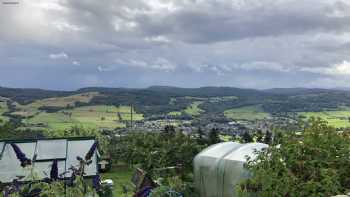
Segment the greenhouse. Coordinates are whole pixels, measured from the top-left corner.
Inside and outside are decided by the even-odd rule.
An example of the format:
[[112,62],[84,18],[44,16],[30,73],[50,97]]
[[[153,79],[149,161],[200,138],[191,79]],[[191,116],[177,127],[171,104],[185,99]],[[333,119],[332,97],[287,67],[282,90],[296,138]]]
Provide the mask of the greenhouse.
[[253,158],[256,156],[255,151],[258,151],[268,147],[268,145],[260,143],[252,143],[242,144],[234,142],[225,142],[213,145],[205,149],[194,158],[194,176],[195,186],[201,197],[231,197],[235,196],[235,186],[241,181],[249,176],[249,172],[244,169],[243,165],[246,161],[247,156]]
[[[0,183],[8,183],[16,179],[20,181],[26,181],[26,177],[34,174],[39,179],[49,178],[52,164],[54,160],[57,160],[58,174],[63,178],[70,177],[72,172],[71,172],[70,168],[79,166],[79,162],[76,157],[84,158],[87,153],[95,142],[95,138],[82,138],[63,138],[51,139],[29,140],[14,140],[0,141]],[[93,176],[98,173],[97,166],[97,151],[94,152],[91,160],[91,164],[86,166],[84,170],[84,176]],[[16,146],[24,156],[32,161],[33,161],[31,166],[33,170],[27,167],[21,167],[22,163],[18,160],[18,154],[15,150]]]

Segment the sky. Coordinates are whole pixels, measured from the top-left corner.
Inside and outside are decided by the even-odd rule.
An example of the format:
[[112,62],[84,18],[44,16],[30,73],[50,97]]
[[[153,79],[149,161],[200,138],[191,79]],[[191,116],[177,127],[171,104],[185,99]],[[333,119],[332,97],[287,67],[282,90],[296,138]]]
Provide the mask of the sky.
[[187,87],[214,86],[229,86],[261,89],[277,87],[318,87],[323,88],[350,87],[350,1],[344,0],[159,0],[0,0],[0,86],[68,90],[92,86],[141,88],[156,85]]

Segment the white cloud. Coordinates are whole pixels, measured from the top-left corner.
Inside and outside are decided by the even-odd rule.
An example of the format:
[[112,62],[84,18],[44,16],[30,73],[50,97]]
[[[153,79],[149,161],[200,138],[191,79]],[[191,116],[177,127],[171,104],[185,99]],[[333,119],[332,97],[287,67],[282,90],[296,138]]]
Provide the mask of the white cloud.
[[116,62],[120,64],[133,67],[137,67],[147,69],[159,70],[168,71],[173,71],[175,70],[177,66],[172,62],[171,62],[167,59],[160,57],[158,57],[158,58],[152,61],[146,61],[134,59],[125,60],[121,59],[117,59]]
[[85,29],[85,28],[75,25],[71,24],[66,21],[56,21],[51,24],[59,31],[64,32],[73,32],[84,31]]
[[157,59],[150,67],[154,69],[164,70],[168,71],[172,71],[175,70],[176,67],[177,66],[168,60],[164,58],[157,58]]
[[144,39],[146,42],[150,42],[163,43],[169,43],[171,42],[170,39],[165,36],[160,36],[162,35],[158,36],[147,37]]
[[281,64],[274,62],[259,61],[256,61],[252,62],[245,63],[238,65],[234,65],[233,68],[245,70],[249,71],[252,70],[266,70],[284,72],[288,72],[290,69],[287,68],[282,66]]
[[100,72],[107,72],[112,71],[116,69],[114,66],[101,66],[101,65],[97,67],[97,70]]
[[79,66],[80,64],[80,62],[75,60],[75,61],[72,62],[73,65]]
[[69,57],[66,53],[62,52],[60,53],[54,54],[50,54],[49,57],[51,59],[68,59]]
[[301,71],[303,71],[315,73],[328,75],[337,76],[341,76],[350,75],[350,62],[349,62],[345,60],[343,62],[334,64],[329,67],[321,67],[305,68],[301,68]]

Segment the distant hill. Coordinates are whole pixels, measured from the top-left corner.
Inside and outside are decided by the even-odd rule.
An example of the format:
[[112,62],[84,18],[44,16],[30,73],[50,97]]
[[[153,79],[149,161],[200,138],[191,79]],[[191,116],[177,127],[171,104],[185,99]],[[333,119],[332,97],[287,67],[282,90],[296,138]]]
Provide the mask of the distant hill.
[[152,86],[148,88],[118,88],[92,87],[82,88],[75,91],[61,91],[37,89],[28,89],[0,87],[0,97],[4,97],[23,105],[35,102],[34,101],[46,99],[57,100],[56,97],[65,97],[72,96],[87,93],[96,92],[87,103],[79,103],[79,105],[134,105],[137,110],[145,115],[164,114],[184,110],[196,101],[201,101],[198,107],[207,113],[221,113],[226,110],[234,108],[255,105],[260,105],[265,112],[274,113],[282,112],[317,111],[321,111],[324,109],[335,109],[340,106],[350,106],[350,91],[330,89],[288,88],[278,88],[262,90],[236,88],[234,87],[215,87],[185,88],[166,86]]
[[35,100],[40,99],[55,97],[68,96],[76,93],[73,91],[60,91],[52,90],[34,89],[14,88],[12,88],[0,87],[0,96],[3,97],[10,98],[10,99],[20,103],[29,103]]
[[262,90],[267,93],[268,93],[284,95],[290,95],[288,96],[297,95],[314,94],[327,93],[334,92],[338,92],[342,90],[328,89],[310,88],[271,88],[273,89],[268,89]]

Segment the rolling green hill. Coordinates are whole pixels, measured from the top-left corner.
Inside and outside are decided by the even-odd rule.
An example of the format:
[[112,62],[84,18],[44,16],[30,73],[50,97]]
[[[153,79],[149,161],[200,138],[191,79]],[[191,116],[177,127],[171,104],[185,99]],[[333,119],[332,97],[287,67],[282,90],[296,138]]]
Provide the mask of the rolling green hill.
[[125,106],[133,106],[135,113],[134,120],[140,120],[144,118],[155,117],[161,118],[168,115],[174,118],[194,119],[204,116],[217,114],[232,119],[240,119],[251,120],[264,118],[290,112],[298,113],[307,117],[314,116],[321,116],[338,126],[350,126],[346,121],[347,115],[347,110],[339,110],[340,106],[350,106],[350,91],[321,89],[292,88],[286,89],[281,88],[265,90],[244,89],[228,87],[183,88],[162,86],[154,86],[149,88],[141,89],[119,88],[105,88],[95,87],[83,88],[76,91],[59,91],[35,89],[26,89],[0,88],[0,98],[8,100],[10,109],[2,103],[0,111],[0,117],[7,120],[9,116],[22,118],[25,123],[31,125],[38,125],[55,128],[65,128],[71,125],[82,124],[91,127],[102,127],[111,128],[124,126],[123,121],[130,120],[130,115],[124,111],[128,111]]

